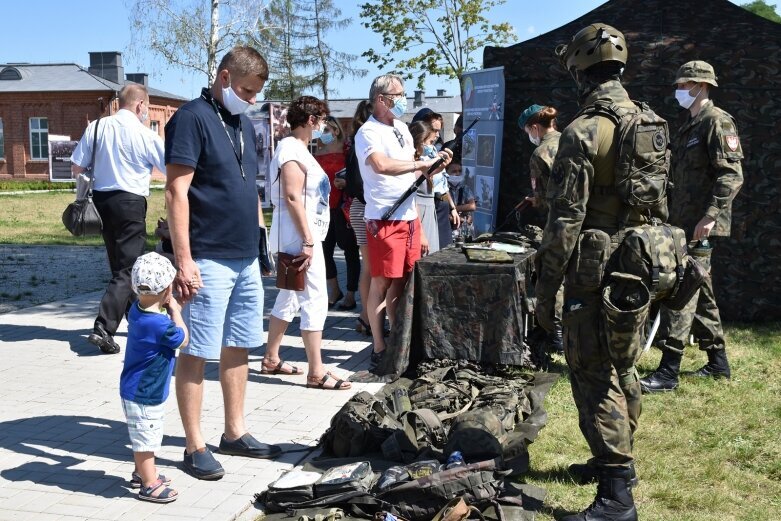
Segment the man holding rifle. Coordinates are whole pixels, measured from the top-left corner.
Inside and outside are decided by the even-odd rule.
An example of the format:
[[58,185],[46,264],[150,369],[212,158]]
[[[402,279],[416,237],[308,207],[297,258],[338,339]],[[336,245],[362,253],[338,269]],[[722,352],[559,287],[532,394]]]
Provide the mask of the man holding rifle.
[[[367,305],[369,319],[374,341],[374,348],[371,356],[370,371],[376,371],[385,349],[382,304],[386,303],[388,319],[393,320],[397,302],[415,262],[421,257],[420,224],[413,197],[405,199],[389,217],[384,215],[421,175],[431,175],[444,169],[452,158],[451,151],[444,149],[436,159],[414,161],[415,151],[412,138],[406,126],[400,119],[406,111],[406,97],[402,78],[389,74],[375,78],[370,88],[369,99],[373,105],[373,114],[361,127],[355,136],[355,148],[364,185],[365,213],[371,282]],[[429,170],[440,158],[444,159],[437,168],[430,172]]]

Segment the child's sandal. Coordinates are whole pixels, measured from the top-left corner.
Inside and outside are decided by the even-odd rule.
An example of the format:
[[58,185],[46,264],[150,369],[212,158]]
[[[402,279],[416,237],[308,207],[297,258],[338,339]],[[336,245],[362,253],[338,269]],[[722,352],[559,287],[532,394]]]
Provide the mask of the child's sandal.
[[[142,484],[142,478],[138,472],[134,471],[131,475],[130,485],[129,485],[131,489],[137,489],[141,488]],[[169,486],[171,483],[172,480],[161,474],[159,474],[157,479],[163,482],[164,485]]]
[[[138,499],[141,500],[156,503],[169,503],[175,501],[178,497],[178,492],[175,490],[167,486],[158,478],[151,486],[147,487],[142,486],[139,490]],[[163,490],[159,491],[156,496],[154,493],[163,487]]]

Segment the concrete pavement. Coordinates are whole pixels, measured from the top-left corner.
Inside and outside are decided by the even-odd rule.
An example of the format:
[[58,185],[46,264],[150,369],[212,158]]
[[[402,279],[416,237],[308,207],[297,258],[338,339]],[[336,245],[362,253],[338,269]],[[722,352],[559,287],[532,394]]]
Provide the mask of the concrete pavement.
[[[250,352],[250,372],[245,411],[250,430],[261,441],[281,444],[288,453],[273,461],[218,455],[227,475],[217,482],[198,481],[180,470],[184,441],[173,385],[166,407],[166,436],[157,459],[158,470],[171,478],[180,498],[172,504],[158,505],[139,501],[127,485],[133,467],[132,454],[117,390],[123,355],[103,355],[85,340],[90,331],[101,293],[93,293],[0,315],[0,520],[215,520],[254,519],[257,514],[251,504],[253,497],[286,470],[312,455],[312,449],[335,413],[354,393],[363,390],[375,392],[382,384],[354,384],[350,391],[326,391],[305,388],[305,376],[269,376],[259,374],[264,347]],[[367,368],[371,341],[354,331],[355,313],[331,312],[326,323],[322,352],[325,365],[341,376]],[[207,364],[202,426],[209,444],[216,448],[223,429],[223,408],[216,363]],[[305,355],[296,320],[289,328],[280,356],[306,369]],[[276,294],[272,279],[266,279],[266,320]],[[116,339],[125,348],[125,324]]]

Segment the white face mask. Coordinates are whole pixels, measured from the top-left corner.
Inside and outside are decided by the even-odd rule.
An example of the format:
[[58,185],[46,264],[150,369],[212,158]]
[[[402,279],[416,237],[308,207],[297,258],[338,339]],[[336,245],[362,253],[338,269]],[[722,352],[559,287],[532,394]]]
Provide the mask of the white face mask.
[[240,98],[230,85],[230,78],[228,87],[222,87],[222,104],[226,110],[227,110],[233,115],[237,115],[245,112],[250,105],[250,103]]
[[451,175],[453,174],[449,175],[448,181],[451,185],[456,186],[460,185],[463,179],[463,176],[459,174],[460,175]]
[[677,89],[675,92],[675,97],[681,107],[685,109],[689,109],[693,104],[699,94],[699,91],[696,96],[691,96],[689,89]]
[[141,114],[140,122],[145,123],[149,118],[149,112],[148,110]]
[[530,133],[529,132],[528,135],[530,142],[536,146],[539,146],[541,141],[541,140],[539,136],[535,137]]

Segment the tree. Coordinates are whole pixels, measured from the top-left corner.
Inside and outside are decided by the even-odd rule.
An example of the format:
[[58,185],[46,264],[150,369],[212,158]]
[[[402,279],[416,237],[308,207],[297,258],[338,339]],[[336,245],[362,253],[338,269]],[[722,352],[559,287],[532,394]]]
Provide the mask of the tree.
[[361,5],[361,17],[365,20],[363,25],[381,35],[386,52],[370,49],[362,54],[381,68],[393,62],[396,73],[410,80],[417,73],[419,88],[423,87],[427,74],[459,79],[465,71],[473,69],[475,64],[472,53],[488,44],[502,44],[510,41],[514,35],[512,27],[507,23],[492,24],[484,15],[495,6],[503,4],[506,0],[409,0],[405,2],[388,2],[384,0],[371,0]]
[[759,16],[778,23],[781,23],[781,16],[777,13],[775,4],[768,4],[763,0],[756,0],[745,4],[741,4],[741,7]]
[[263,1],[251,0],[132,0],[130,11],[132,34],[131,49],[148,48],[167,63],[184,70],[190,70],[205,73],[210,86],[216,77],[218,59],[233,46],[257,32],[260,15],[265,8]]

